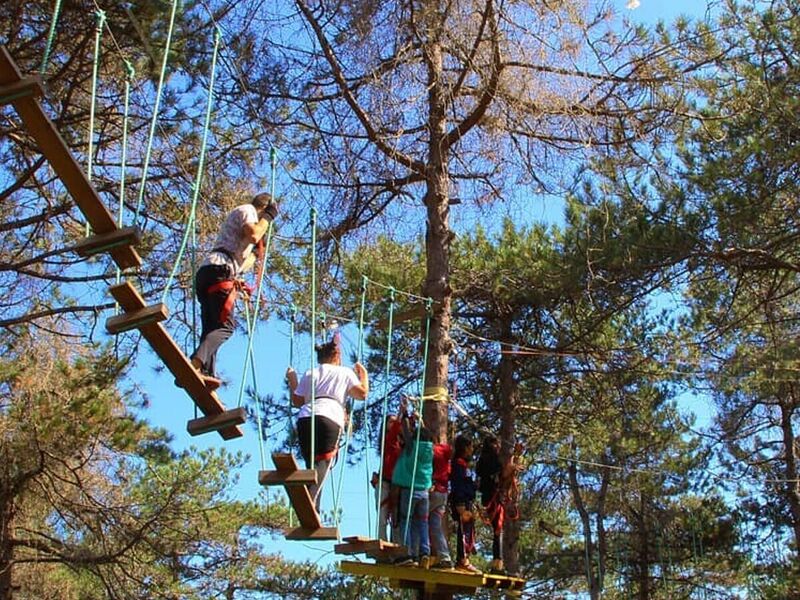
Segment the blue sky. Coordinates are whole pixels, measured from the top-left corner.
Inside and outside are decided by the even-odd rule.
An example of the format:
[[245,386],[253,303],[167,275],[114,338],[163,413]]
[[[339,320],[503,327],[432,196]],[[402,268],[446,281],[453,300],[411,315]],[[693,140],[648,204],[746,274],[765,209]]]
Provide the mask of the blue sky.
[[[141,414],[155,425],[167,428],[174,436],[174,448],[181,449],[193,446],[201,448],[225,445],[227,450],[244,452],[252,457],[249,464],[241,474],[241,479],[235,493],[244,498],[255,497],[259,492],[257,473],[261,467],[256,432],[246,425],[245,437],[224,443],[215,433],[192,439],[186,432],[186,422],[194,416],[192,403],[182,391],[174,387],[172,375],[167,372],[156,374],[155,369],[159,362],[143,340],[143,350],[130,376],[131,382],[141,387],[150,398],[150,406]],[[258,328],[254,345],[259,392],[274,393],[279,400],[283,393],[283,375],[288,363],[289,347],[289,324],[284,322],[272,321]],[[368,535],[366,514],[374,509],[367,485],[368,474],[362,461],[361,465],[347,470],[343,490],[344,518],[341,525],[342,535]],[[703,18],[706,4],[701,0],[639,0],[637,8],[626,8],[636,4],[635,0],[614,0],[613,4],[624,18],[643,23],[653,23],[659,20],[669,21],[680,15]],[[228,407],[236,406],[246,347],[245,337],[238,333],[220,352],[220,370],[229,384],[220,391],[221,398]],[[279,538],[267,546],[293,560],[307,560],[329,565],[335,558],[332,542],[286,542]],[[300,373],[311,366],[311,344],[308,336],[298,336],[295,348],[295,367]],[[346,357],[353,349],[357,334],[351,326],[344,329],[343,337]],[[534,218],[548,219],[547,212],[552,210],[552,203],[544,200]],[[323,510],[332,508],[332,494],[329,487],[324,494]],[[269,453],[273,448],[268,440],[265,447],[269,469]],[[377,462],[376,454],[369,459],[373,469]],[[373,396],[383,391],[373,386]],[[337,471],[333,477],[338,484],[339,475]],[[374,528],[375,519],[373,515],[370,520]]]

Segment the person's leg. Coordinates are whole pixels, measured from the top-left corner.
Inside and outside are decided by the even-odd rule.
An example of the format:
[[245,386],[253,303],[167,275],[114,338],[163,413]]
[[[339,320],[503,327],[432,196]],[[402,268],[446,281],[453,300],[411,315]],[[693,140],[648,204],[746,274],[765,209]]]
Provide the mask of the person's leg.
[[429,525],[428,521],[429,515],[429,494],[428,490],[422,490],[415,493],[417,495],[415,509],[415,518],[417,521],[419,544],[418,549],[420,557],[429,557],[431,553],[430,550]]
[[388,529],[389,516],[390,488],[390,484],[384,480],[380,485],[379,513],[378,522],[378,538],[385,541],[389,541],[391,539],[391,535]]
[[201,330],[200,343],[191,358],[194,365],[199,366],[201,373],[212,376],[216,376],[216,354],[221,345],[233,335],[235,324],[235,320],[232,312],[225,321],[220,321],[221,312],[230,292],[225,291],[207,292],[214,284],[230,279],[230,270],[227,266],[213,265],[206,265],[198,270],[196,280],[197,297],[201,307]]
[[452,563],[449,552],[449,546],[444,530],[444,524],[445,512],[447,501],[447,494],[442,492],[432,491],[430,495],[429,529],[431,541],[432,552],[437,558],[439,565],[446,567]]
[[464,562],[466,555],[465,550],[463,522],[461,518],[461,510],[463,509],[463,505],[454,505],[452,511],[452,517],[456,524],[456,538],[457,542],[456,547],[456,559],[458,563]]
[[329,472],[330,467],[337,448],[340,431],[339,425],[327,418],[317,416],[314,420],[315,433],[314,431],[315,445],[314,451],[316,458],[314,464],[314,468],[317,474],[317,485],[308,487],[315,504],[318,514],[321,507],[321,492]]

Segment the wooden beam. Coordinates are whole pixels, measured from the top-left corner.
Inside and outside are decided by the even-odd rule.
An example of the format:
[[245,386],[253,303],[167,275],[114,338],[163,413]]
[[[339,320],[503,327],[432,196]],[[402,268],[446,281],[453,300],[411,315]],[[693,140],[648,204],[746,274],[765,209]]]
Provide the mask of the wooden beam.
[[350,537],[343,540],[344,543],[338,544],[333,547],[336,554],[350,555],[357,554],[365,554],[369,556],[398,555],[402,553],[407,553],[405,546],[383,540],[360,537]]
[[288,531],[285,534],[285,539],[294,541],[309,540],[334,540],[338,539],[338,529],[334,527],[320,527],[311,529],[303,527],[299,527]]
[[187,425],[187,430],[190,435],[195,436],[214,431],[216,431],[233,426],[244,424],[246,420],[246,410],[242,407],[238,407],[219,414],[190,420]]
[[274,486],[278,485],[289,486],[298,485],[302,486],[313,485],[317,483],[317,474],[315,470],[311,469],[305,469],[292,472],[277,470],[272,471],[266,470],[259,471],[258,480],[260,485],[265,486]]
[[[225,407],[214,392],[208,390],[204,381],[200,375],[167,332],[161,323],[152,323],[140,327],[141,333],[161,359],[165,365],[175,377],[179,385],[185,390],[205,416],[219,415],[225,412]],[[110,288],[110,293],[125,311],[134,311],[145,308],[144,300],[135,288],[127,280]],[[237,425],[231,425],[219,430],[221,437],[226,440],[243,436],[242,430]]]
[[[115,220],[75,159],[55,126],[46,114],[37,99],[32,96],[24,96],[15,99],[12,103],[28,132],[36,141],[40,152],[44,155],[87,220],[93,231],[99,234],[109,233],[117,229]],[[19,83],[23,78],[17,66],[4,46],[0,45],[0,86],[7,86]],[[110,252],[117,265],[122,269],[140,266],[142,261],[135,249],[130,246],[113,247]]]
[[0,86],[0,105],[9,104],[19,99],[29,97],[42,97],[44,94],[40,76],[26,76],[15,82],[6,84]]
[[126,227],[103,234],[98,234],[85,238],[76,244],[73,248],[78,255],[82,257],[89,257],[100,253],[109,251],[120,246],[135,246],[140,242],[141,236],[139,229],[136,227]]
[[168,308],[162,303],[154,305],[148,306],[144,308],[119,314],[109,318],[106,322],[106,330],[111,334],[116,334],[142,327],[142,326],[166,320],[168,317]]

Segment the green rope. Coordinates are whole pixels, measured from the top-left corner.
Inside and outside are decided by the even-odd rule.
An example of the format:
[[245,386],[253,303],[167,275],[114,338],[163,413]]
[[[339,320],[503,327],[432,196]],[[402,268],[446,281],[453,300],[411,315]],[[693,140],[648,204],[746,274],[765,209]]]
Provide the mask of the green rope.
[[[96,20],[95,25],[94,54],[93,61],[91,87],[91,98],[89,119],[87,161],[87,178],[91,184],[92,177],[94,152],[94,135],[95,119],[97,99],[97,84],[99,67],[101,50],[101,39],[106,16],[105,12],[98,9],[95,13]],[[88,221],[86,223],[86,235],[88,236],[90,232],[90,227]]]
[[[310,388],[311,394],[311,436],[310,459],[312,467],[315,468],[315,435],[316,399],[314,362],[313,358],[315,353],[316,331],[316,288],[317,284],[316,277],[316,234],[317,214],[316,209],[312,207],[310,213],[311,239],[312,252],[311,259],[311,349],[312,362]],[[320,487],[323,482],[318,482],[317,495],[319,495]],[[312,502],[316,502],[316,498],[312,498]]]
[[291,307],[292,315],[291,313],[290,330],[289,357],[289,367],[293,367],[294,361],[294,349],[295,341],[296,325],[296,321],[298,309],[296,305],[292,302]]
[[[260,407],[256,406],[256,415],[258,431],[258,439],[261,467],[262,471],[266,469],[266,462],[265,449],[263,439],[263,432],[262,417]],[[252,367],[253,387],[255,398],[259,399],[257,376],[253,354],[252,344],[248,344],[250,363]],[[249,303],[245,302],[245,314],[249,332],[251,329],[251,317],[249,307]],[[256,316],[254,312],[252,321],[255,322]]]
[[170,19],[165,46],[157,89],[153,113],[151,120],[141,179],[135,216],[135,221],[138,222],[145,191],[150,160],[152,152],[152,148],[157,122],[159,110],[170,50],[171,42],[179,0],[173,0]]
[[[382,494],[383,474],[383,459],[385,451],[386,424],[388,403],[389,381],[389,377],[391,361],[392,341],[395,293],[394,288],[390,288],[389,293],[388,327],[387,342],[387,357],[385,365],[385,372],[383,396],[382,400],[381,435],[381,462],[379,470],[378,493],[378,499],[380,499]],[[377,529],[380,524],[376,523],[376,538],[380,537]],[[378,518],[380,507],[378,504]]]
[[[263,260],[257,285],[256,296],[254,300],[254,310],[252,323],[248,328],[248,347],[242,376],[240,386],[237,406],[241,406],[243,401],[247,374],[247,370],[251,360],[253,343],[255,336],[255,328],[258,321],[265,278],[266,268],[273,231],[273,223],[270,221],[267,229]],[[272,177],[271,192],[274,197],[276,162],[276,155],[273,153],[271,163],[271,171]]]
[[61,0],[56,0],[46,43],[45,51],[39,72],[42,77],[44,76],[47,64],[49,60],[56,32],[57,23],[60,15],[61,4]]
[[[368,278],[366,276],[362,276],[362,289],[359,319],[359,333],[357,351],[357,362],[363,364],[365,311]],[[371,468],[369,447],[370,449],[370,433],[369,420],[367,412],[367,404],[365,398],[364,409],[365,454],[366,478],[366,485],[367,499],[371,492],[370,488]],[[371,521],[372,511],[367,509],[367,532],[371,532]],[[376,505],[378,513],[376,519],[379,523],[380,499],[379,494]],[[380,493],[377,485],[376,490]]]
[[[126,187],[127,151],[129,123],[131,82],[135,75],[135,70],[129,61],[125,60],[124,64],[126,72],[126,77],[124,85],[124,103],[122,133],[121,164],[120,171],[119,202],[117,220],[117,226],[121,229],[123,222]],[[121,279],[121,270],[118,266],[116,269],[116,284],[120,283]]]
[[[416,443],[412,473],[411,487],[409,495],[409,500],[406,515],[406,521],[403,540],[407,539],[411,516],[411,508],[413,504],[413,494],[416,477],[416,470],[418,466],[419,452],[419,447],[421,436],[421,431],[424,424],[422,418],[424,403],[424,399],[422,391],[420,391],[419,398],[418,423],[417,428]],[[424,386],[425,372],[427,367],[431,313],[432,299],[428,298],[426,305],[426,310],[427,314],[426,323],[426,333],[423,354],[423,363],[422,376],[421,380]]]
[[215,32],[210,77],[207,100],[204,124],[196,176],[193,186],[193,195],[186,229],[176,258],[162,294],[161,303],[165,302],[180,265],[191,233],[195,225],[196,217],[196,210],[202,185],[205,158],[213,108],[214,92],[214,87],[220,38],[220,33],[218,28]]

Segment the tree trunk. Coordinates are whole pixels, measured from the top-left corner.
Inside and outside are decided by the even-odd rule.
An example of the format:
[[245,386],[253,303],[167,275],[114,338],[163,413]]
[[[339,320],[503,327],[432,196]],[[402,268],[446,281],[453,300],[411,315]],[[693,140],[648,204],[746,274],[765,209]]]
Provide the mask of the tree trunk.
[[[597,552],[598,572],[597,576],[599,593],[603,592],[606,569],[607,553],[607,537],[604,523],[606,502],[610,481],[610,469],[604,468],[602,472],[602,476],[600,489],[598,493],[596,518],[597,532]],[[607,464],[608,459],[604,456],[603,463]]]
[[13,499],[7,494],[3,493],[0,497],[0,600],[10,600],[13,596],[12,577],[13,571],[12,567],[13,563],[12,525],[13,521],[14,511]]
[[[448,157],[443,149],[446,130],[446,98],[442,80],[443,65],[441,46],[432,42],[426,49],[429,90],[429,118],[428,123],[430,136],[426,176],[426,192],[424,200],[427,211],[426,238],[426,279],[422,294],[434,300],[434,317],[431,321],[429,355],[425,377],[425,395],[447,392],[449,357],[452,345],[449,334],[451,323],[450,246],[452,236],[449,225]],[[447,402],[425,402],[423,417],[437,441],[444,441],[447,437]]]
[[[519,389],[514,373],[515,366],[514,359],[504,354],[500,360],[499,371],[499,388],[497,402],[500,420],[501,463],[506,464],[513,456],[516,439],[516,425],[515,408],[518,404]],[[520,528],[518,519],[506,518],[504,525],[503,546],[503,556],[508,573],[519,573],[519,560],[518,545]]]
[[798,481],[797,460],[795,444],[795,435],[793,430],[792,419],[795,408],[794,403],[790,401],[782,401],[780,405],[781,415],[781,425],[784,447],[785,458],[784,473],[786,481],[785,495],[790,509],[792,520],[792,527],[794,536],[795,548],[800,549],[800,485]]
[[639,530],[639,550],[636,562],[637,568],[636,576],[639,584],[638,593],[639,600],[649,600],[650,594],[650,589],[649,568],[650,564],[649,553],[649,543],[646,519],[646,501],[644,495],[640,491]]
[[577,467],[574,461],[570,461],[568,465],[569,484],[575,506],[578,511],[582,525],[584,541],[584,555],[586,571],[586,576],[591,600],[599,600],[600,596],[600,592],[597,577],[595,577],[592,562],[592,558],[594,551],[594,545],[592,539],[591,519],[582,498],[577,478]]

